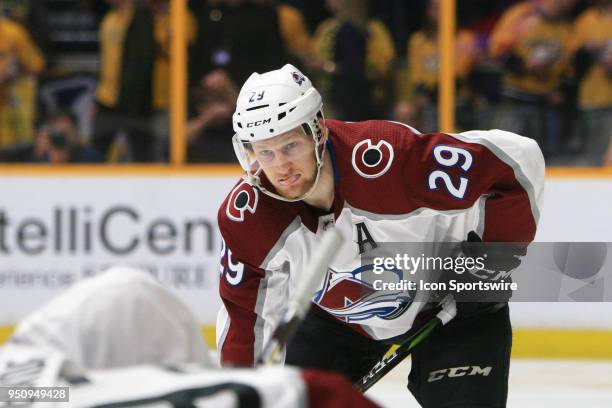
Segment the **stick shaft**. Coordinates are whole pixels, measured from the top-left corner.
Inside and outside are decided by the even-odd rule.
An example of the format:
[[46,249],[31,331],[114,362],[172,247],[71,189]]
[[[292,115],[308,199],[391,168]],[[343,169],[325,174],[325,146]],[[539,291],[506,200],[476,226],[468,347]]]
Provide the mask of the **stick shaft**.
[[428,337],[433,330],[437,327],[445,324],[452,320],[456,314],[456,305],[454,301],[451,297],[447,297],[441,303],[442,309],[430,320],[419,328],[395,350],[390,353],[385,354],[385,356],[374,365],[370,372],[355,383],[355,387],[364,393],[406,358],[424,339]]
[[274,331],[270,340],[264,348],[261,354],[257,360],[257,364],[272,364],[281,360],[283,349],[290,340],[305,317],[310,307],[314,293],[328,269],[330,263],[344,240],[338,231],[331,229],[324,234],[318,247],[320,250],[313,258],[306,269],[297,284],[296,289],[288,305],[288,311],[284,318]]

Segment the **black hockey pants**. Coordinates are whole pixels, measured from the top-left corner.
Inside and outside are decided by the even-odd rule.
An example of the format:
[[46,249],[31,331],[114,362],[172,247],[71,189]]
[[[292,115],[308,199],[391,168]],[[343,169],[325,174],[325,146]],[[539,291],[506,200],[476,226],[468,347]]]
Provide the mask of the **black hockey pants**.
[[[409,376],[408,388],[424,408],[482,408],[505,407],[508,389],[508,380],[512,334],[508,305],[484,315],[468,317],[459,316],[445,326],[438,328],[412,352],[412,367]],[[344,374],[353,382],[365,375],[388,348],[386,344],[364,337],[314,306],[288,347],[286,363],[291,365],[335,371]]]

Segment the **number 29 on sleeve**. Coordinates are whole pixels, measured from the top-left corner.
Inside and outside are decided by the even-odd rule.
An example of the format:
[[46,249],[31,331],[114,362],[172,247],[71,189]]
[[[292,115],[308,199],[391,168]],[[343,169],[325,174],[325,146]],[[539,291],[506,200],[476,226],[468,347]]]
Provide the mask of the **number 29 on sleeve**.
[[[472,155],[465,149],[450,146],[440,145],[433,148],[433,155],[436,162],[443,167],[449,168],[458,166],[466,173],[472,165],[473,161]],[[429,174],[428,183],[430,190],[438,190],[438,181],[440,178],[449,194],[458,199],[463,199],[465,195],[469,182],[467,177],[460,177],[457,184],[448,173],[440,169],[436,169]]]

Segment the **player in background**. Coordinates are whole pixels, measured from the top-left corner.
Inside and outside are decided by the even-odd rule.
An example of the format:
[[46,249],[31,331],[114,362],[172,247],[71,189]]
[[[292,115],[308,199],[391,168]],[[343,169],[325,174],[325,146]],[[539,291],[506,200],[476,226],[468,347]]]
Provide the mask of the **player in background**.
[[42,402],[28,406],[52,408],[56,407],[135,406],[158,406],[191,407],[195,406],[234,407],[286,407],[305,406],[335,408],[344,400],[357,407],[372,407],[376,406],[353,389],[351,384],[337,374],[281,367],[252,370],[219,369],[212,362],[193,315],[184,304],[146,272],[126,267],[115,267],[98,276],[80,282],[20,322],[12,338],[0,348],[0,387],[15,386],[69,386],[69,403]]
[[[427,302],[416,301],[404,292],[381,293],[374,290],[359,259],[379,247],[381,242],[463,242],[471,235],[490,242],[530,242],[534,237],[540,212],[544,178],[544,160],[535,141],[501,130],[422,134],[408,125],[386,121],[344,122],[322,118],[322,98],[307,77],[290,64],[263,74],[254,73],[242,86],[233,118],[235,152],[245,172],[219,208],[218,221],[223,239],[220,292],[224,305],[217,318],[217,341],[222,365],[252,366],[284,313],[297,279],[317,250],[322,232],[335,227],[346,238],[313,300],[314,306],[287,349],[285,364],[338,371],[354,381],[362,377],[388,348],[387,341],[393,341],[410,329],[418,315],[432,306]],[[505,407],[512,333],[506,301],[459,308],[459,316],[422,343],[413,355],[408,387],[423,407]],[[494,269],[488,278],[499,278]]]

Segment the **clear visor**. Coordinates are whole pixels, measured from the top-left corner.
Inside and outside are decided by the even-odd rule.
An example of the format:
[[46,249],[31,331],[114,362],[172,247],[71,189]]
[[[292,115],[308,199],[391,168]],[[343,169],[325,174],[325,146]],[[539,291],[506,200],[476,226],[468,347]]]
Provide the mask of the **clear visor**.
[[253,175],[258,173],[261,170],[268,171],[272,170],[281,173],[295,164],[310,157],[315,161],[315,143],[312,137],[306,134],[302,128],[296,128],[296,129],[269,139],[251,142],[240,140],[236,134],[233,138],[234,148],[239,161],[244,170]]

